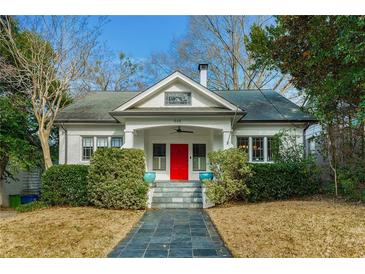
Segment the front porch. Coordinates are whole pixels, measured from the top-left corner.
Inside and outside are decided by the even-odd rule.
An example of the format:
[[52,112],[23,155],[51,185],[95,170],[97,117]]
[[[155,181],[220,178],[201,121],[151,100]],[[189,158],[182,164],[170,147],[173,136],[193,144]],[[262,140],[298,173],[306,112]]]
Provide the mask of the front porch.
[[208,120],[200,124],[196,123],[182,123],[167,125],[154,126],[153,123],[145,126],[127,123],[124,131],[125,135],[125,142],[123,147],[128,148],[139,148],[145,150],[146,160],[146,170],[156,172],[156,181],[199,181],[199,172],[205,171],[209,171],[208,154],[209,152],[228,148],[233,146],[232,141],[232,133],[230,129],[230,122],[226,120],[223,124],[218,121],[214,124]]

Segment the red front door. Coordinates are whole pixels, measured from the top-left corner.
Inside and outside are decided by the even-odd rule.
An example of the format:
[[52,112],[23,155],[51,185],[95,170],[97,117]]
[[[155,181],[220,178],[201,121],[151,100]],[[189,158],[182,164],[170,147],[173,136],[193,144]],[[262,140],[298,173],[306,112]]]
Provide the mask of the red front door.
[[188,144],[171,144],[170,147],[170,179],[173,180],[188,180]]

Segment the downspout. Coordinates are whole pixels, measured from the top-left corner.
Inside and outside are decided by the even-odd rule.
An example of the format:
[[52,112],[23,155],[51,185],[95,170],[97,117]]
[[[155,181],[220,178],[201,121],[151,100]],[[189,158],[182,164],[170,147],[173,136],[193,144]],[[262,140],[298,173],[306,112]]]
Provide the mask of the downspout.
[[64,130],[65,134],[65,153],[64,157],[65,155],[65,160],[64,164],[67,164],[68,159],[67,158],[68,152],[67,154],[68,142],[67,144],[68,136],[67,131],[64,127],[64,124],[62,123],[60,124],[62,129]]
[[306,131],[309,127],[311,124],[312,123],[308,122],[303,130],[303,145],[304,153],[305,157],[309,156],[307,154],[307,148],[306,135]]
[[229,137],[230,137],[232,143],[233,130],[234,132],[235,128],[235,127],[240,119],[241,119],[248,113],[243,114],[239,119],[236,119],[237,115],[238,107],[237,105],[236,108],[235,114],[232,121],[231,128],[231,132]]

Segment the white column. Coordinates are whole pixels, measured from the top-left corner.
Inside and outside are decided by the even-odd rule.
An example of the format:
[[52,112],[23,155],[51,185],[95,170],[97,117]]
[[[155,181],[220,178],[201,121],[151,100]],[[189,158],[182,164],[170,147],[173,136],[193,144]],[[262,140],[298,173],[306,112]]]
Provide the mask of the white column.
[[223,130],[223,149],[233,148],[231,147],[233,147],[232,140],[232,131],[227,131]]
[[252,162],[252,137],[249,137],[249,162]]
[[59,164],[65,164],[65,152],[67,148],[66,149],[65,138],[65,132],[60,126],[59,129]]
[[134,146],[134,132],[133,130],[129,130],[125,129],[124,132],[124,143],[123,148],[133,148]]
[[267,142],[267,138],[265,135],[264,140],[264,162],[267,162],[267,151],[268,153],[267,147],[268,149]]

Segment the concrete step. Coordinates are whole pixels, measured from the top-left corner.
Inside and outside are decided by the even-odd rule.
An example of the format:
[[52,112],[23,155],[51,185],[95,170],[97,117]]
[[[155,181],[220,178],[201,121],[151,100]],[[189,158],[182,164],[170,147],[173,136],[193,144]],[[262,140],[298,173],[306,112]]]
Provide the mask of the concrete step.
[[195,193],[203,191],[201,187],[155,187],[154,190],[155,193],[164,192],[195,192]]
[[200,187],[203,185],[198,181],[193,181],[195,182],[188,181],[190,182],[156,182],[155,185],[157,187],[181,188],[194,187]]
[[203,207],[202,203],[152,203],[152,208],[201,208]]
[[152,203],[202,203],[202,198],[193,198],[175,197],[156,197],[154,196],[152,200]]
[[176,192],[155,192],[153,193],[153,197],[168,197],[185,198],[200,198],[202,197],[202,193],[201,191],[191,192],[178,191]]

